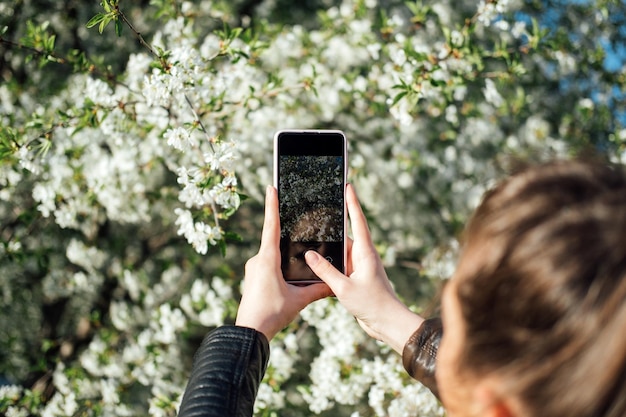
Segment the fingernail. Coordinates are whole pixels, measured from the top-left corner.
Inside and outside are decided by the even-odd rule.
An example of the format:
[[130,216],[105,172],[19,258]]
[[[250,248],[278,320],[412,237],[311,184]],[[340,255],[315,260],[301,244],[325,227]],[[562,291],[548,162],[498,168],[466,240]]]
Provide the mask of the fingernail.
[[320,255],[315,251],[313,250],[309,250],[304,254],[306,262],[309,266],[310,266],[314,265],[318,263],[320,259]]

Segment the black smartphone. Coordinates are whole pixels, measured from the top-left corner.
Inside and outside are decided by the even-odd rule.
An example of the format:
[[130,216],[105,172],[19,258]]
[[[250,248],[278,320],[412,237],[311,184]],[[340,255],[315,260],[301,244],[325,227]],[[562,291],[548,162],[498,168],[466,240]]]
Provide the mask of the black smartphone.
[[280,244],[282,273],[286,281],[296,284],[308,284],[322,282],[305,263],[304,254],[309,250],[314,250],[321,254],[340,271],[345,273],[346,255],[346,220],[345,195],[347,168],[347,142],[344,133],[338,130],[281,130],[274,135],[274,182],[278,191],[281,232]]

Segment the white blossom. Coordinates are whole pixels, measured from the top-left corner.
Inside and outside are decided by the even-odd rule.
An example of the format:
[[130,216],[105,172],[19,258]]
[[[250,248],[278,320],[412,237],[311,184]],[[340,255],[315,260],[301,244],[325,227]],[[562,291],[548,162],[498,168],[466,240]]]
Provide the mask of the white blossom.
[[41,166],[36,163],[35,157],[32,153],[27,146],[23,146],[18,149],[17,154],[21,166],[25,169],[35,174],[39,174],[41,171]]
[[153,318],[152,325],[155,332],[154,335],[154,339],[158,342],[166,344],[170,344],[174,342],[177,336],[176,334],[185,327],[186,320],[180,309],[172,309],[168,303],[161,305]]
[[120,399],[118,392],[118,384],[115,379],[108,378],[101,381],[100,387],[101,391],[102,399],[105,404],[117,405],[119,403]]
[[66,255],[69,261],[78,266],[80,266],[89,272],[94,272],[103,265],[106,259],[106,255],[101,251],[94,247],[88,247],[83,242],[76,239],[71,239],[67,247]]
[[494,19],[499,15],[503,13],[507,10],[510,0],[500,0],[494,1],[484,0],[480,0],[478,7],[478,20],[486,26],[490,26]]
[[168,129],[164,134],[164,139],[166,139],[168,145],[178,150],[182,151],[186,151],[196,146],[197,144],[196,140],[192,136],[190,131],[186,128],[178,126],[172,129]]
[[212,145],[212,149],[204,154],[205,162],[209,165],[211,169],[219,171],[223,170],[228,171],[232,171],[237,158],[236,149],[236,144],[231,141],[220,141]]
[[484,93],[486,101],[491,104],[495,107],[500,107],[504,102],[504,100],[500,94],[497,90],[494,82],[490,79],[486,79],[485,84]]
[[518,39],[522,38],[522,36],[528,36],[527,28],[526,27],[526,23],[523,21],[516,21],[513,25],[511,32],[514,37]]
[[146,76],[144,79],[144,86],[142,91],[148,106],[167,106],[170,101],[169,86],[166,84],[167,78],[158,73],[154,73],[150,76]]
[[6,417],[28,417],[29,413],[27,409],[13,406],[9,406],[6,410]]
[[[499,77],[501,60],[484,45],[524,46],[523,65],[548,79],[579,72],[575,51],[565,49],[533,51],[526,21],[515,21],[521,1],[432,2],[424,19],[412,22],[405,8],[387,8],[374,0],[343,0],[319,14],[321,25],[298,24],[274,26],[269,18],[276,2],[266,1],[255,11],[268,25],[256,44],[245,35],[226,40],[214,30],[233,19],[226,1],[181,1],[174,18],[163,15],[157,28],[147,26],[155,21],[128,6],[128,17],[153,36],[146,40],[163,59],[155,59],[146,48],[115,69],[114,83],[98,71],[67,75],[58,91],[46,95],[46,88],[16,92],[10,84],[0,86],[0,122],[3,126],[0,172],[0,212],[5,240],[0,247],[0,306],[7,315],[1,330],[12,380],[19,381],[33,368],[27,359],[40,353],[42,303],[65,305],[58,330],[59,365],[51,370],[50,397],[27,413],[45,416],[81,414],[82,409],[101,416],[175,415],[188,375],[190,343],[207,328],[233,320],[239,294],[232,289],[243,262],[258,249],[258,241],[249,238],[262,226],[263,188],[272,181],[272,134],[282,128],[334,126],[346,131],[350,144],[350,173],[370,222],[372,235],[386,265],[393,265],[407,254],[426,254],[412,263],[427,280],[447,279],[453,273],[459,248],[449,224],[463,221],[497,177],[502,154],[524,154],[537,150],[559,156],[568,154],[569,117],[601,108],[611,98],[606,90],[574,102],[574,113],[548,122],[542,112],[546,97],[533,86],[524,89],[517,126],[501,127],[501,115],[508,121],[516,74]],[[272,341],[270,364],[254,407],[260,414],[280,414],[296,405],[317,413],[354,409],[352,416],[441,416],[444,411],[426,388],[408,378],[391,348],[371,341],[345,309],[331,298],[308,305],[296,322]],[[241,233],[247,239],[224,256],[189,256],[187,246],[204,255],[229,232]],[[0,387],[0,400],[9,416],[25,414],[16,402],[30,394],[20,386]],[[600,11],[580,23],[579,33],[609,39],[612,33]],[[616,145],[609,156],[626,164],[625,131],[619,127],[609,138]],[[241,194],[252,200],[234,223],[226,218],[242,205]],[[471,39],[458,30],[473,13]],[[24,276],[43,276],[39,283],[24,290]],[[471,53],[449,50],[468,43]],[[10,15],[10,3],[0,5]],[[442,27],[451,28],[447,40]],[[410,92],[396,102],[397,94]]]
[[268,384],[263,383],[259,387],[255,401],[254,408],[256,414],[260,410],[266,408],[283,409],[286,403],[285,399],[286,393],[283,391],[276,391]]
[[117,101],[110,86],[100,79],[86,78],[86,88],[85,93],[86,97],[94,103],[94,104],[106,107],[112,107],[116,105]]
[[49,217],[51,213],[55,210],[55,193],[53,189],[49,186],[45,185],[42,183],[37,183],[33,189],[33,199],[39,203],[37,209],[41,212],[44,217]]
[[222,238],[222,231],[218,226],[213,227],[203,222],[194,222],[190,211],[178,208],[175,212],[179,218],[175,221],[178,226],[178,234],[183,235],[199,254],[206,254],[208,250],[208,243],[215,245],[218,240]]
[[76,395],[72,392],[64,395],[57,391],[48,402],[42,412],[42,417],[64,417],[73,415],[78,409],[78,404],[76,400]]
[[215,291],[204,281],[199,279],[194,281],[189,293],[182,296],[180,303],[181,309],[192,319],[207,327],[214,326],[218,326],[223,324],[227,309],[225,301],[232,297],[232,289],[224,285],[223,280],[218,277],[214,277],[211,283],[216,290]]
[[566,76],[572,74],[576,69],[578,64],[575,58],[572,54],[560,50],[554,51],[555,58],[558,60],[560,72],[562,76]]
[[5,399],[11,401],[15,401],[19,399],[25,389],[21,386],[17,385],[0,385],[0,399]]

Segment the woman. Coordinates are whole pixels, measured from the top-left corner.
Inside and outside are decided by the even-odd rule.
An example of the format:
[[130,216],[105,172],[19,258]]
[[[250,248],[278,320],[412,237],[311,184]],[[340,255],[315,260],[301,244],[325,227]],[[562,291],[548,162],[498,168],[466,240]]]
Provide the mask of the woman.
[[449,416],[626,417],[626,271],[626,174],[621,167],[592,162],[563,161],[530,168],[508,179],[489,192],[467,225],[461,257],[456,272],[444,291],[442,305],[444,336],[437,320],[425,320],[403,305],[392,290],[369,234],[366,221],[351,185],[347,189],[347,205],[355,241],[349,247],[348,276],[342,274],[314,251],[306,252],[307,265],[327,284],[298,287],[285,284],[280,271],[278,205],[275,188],[267,190],[265,220],[259,253],[246,264],[245,287],[235,326],[219,328],[208,336],[196,356],[193,371],[180,408],[180,416],[251,416],[254,398],[269,355],[268,340],[288,324],[305,305],[333,292],[369,335],[386,343],[401,355],[408,372],[439,394]]

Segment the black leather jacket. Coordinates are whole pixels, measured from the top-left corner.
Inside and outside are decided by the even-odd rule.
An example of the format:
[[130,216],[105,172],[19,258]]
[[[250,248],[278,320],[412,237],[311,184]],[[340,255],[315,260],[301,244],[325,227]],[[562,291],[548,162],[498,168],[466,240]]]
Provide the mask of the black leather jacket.
[[269,357],[269,344],[267,338],[261,333],[253,329],[235,326],[222,326],[208,334],[195,355],[191,375],[179,411],[179,417],[249,417],[253,415],[253,407],[259,385],[264,375]]
[[[210,333],[205,339],[195,355],[191,376],[183,397],[179,411],[179,417],[252,417],[255,398],[269,359],[269,343],[263,334],[253,329],[235,326],[222,326]],[[409,374],[429,388],[438,397],[435,375],[435,362],[437,351],[442,334],[442,328],[440,319],[429,319],[424,322],[408,341],[403,352],[403,364]]]

